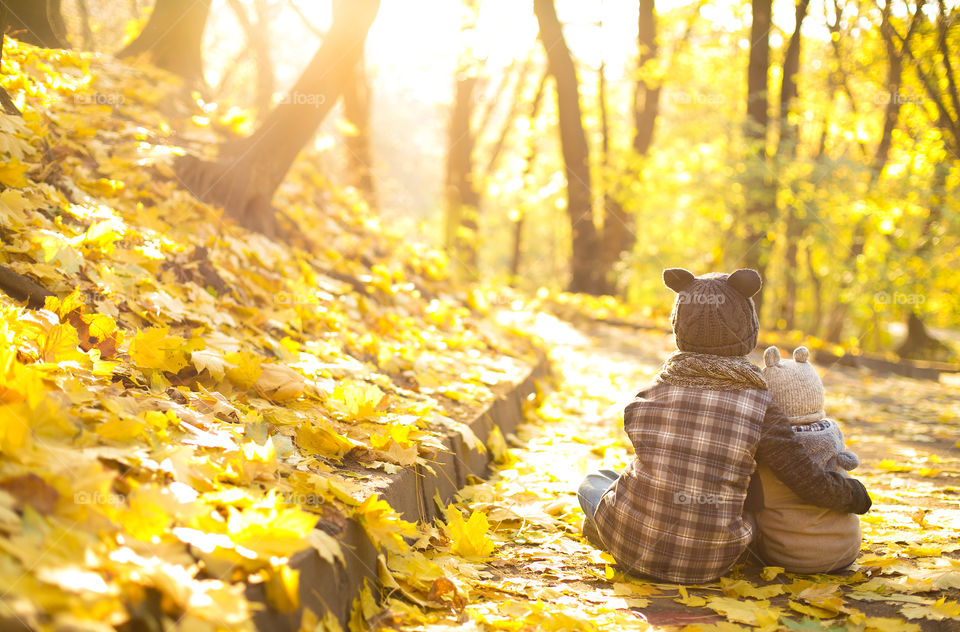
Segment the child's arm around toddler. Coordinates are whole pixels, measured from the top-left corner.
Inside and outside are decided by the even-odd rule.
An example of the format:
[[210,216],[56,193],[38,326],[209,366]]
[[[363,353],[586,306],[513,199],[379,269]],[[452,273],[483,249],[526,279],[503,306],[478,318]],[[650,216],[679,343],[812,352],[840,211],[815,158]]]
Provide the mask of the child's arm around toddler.
[[780,480],[803,500],[815,505],[843,512],[865,514],[873,504],[862,483],[837,471],[825,470],[813,461],[793,431],[788,417],[775,405],[771,404],[767,409],[761,429],[761,436],[756,455],[757,462],[767,465]]

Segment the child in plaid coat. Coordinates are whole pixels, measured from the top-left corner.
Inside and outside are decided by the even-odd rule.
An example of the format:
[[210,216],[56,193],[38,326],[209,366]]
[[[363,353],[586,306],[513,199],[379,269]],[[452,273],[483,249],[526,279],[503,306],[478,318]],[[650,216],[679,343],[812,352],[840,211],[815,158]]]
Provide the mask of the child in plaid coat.
[[664,270],[664,283],[677,294],[671,320],[679,351],[669,356],[654,382],[642,389],[624,411],[624,428],[635,449],[635,458],[620,475],[608,470],[588,474],[577,493],[586,515],[583,533],[592,543],[609,551],[624,569],[670,582],[696,583],[714,580],[728,571],[753,540],[753,526],[742,516],[749,483],[758,463],[764,463],[786,486],[808,503],[847,513],[864,514],[872,504],[861,482],[818,466],[805,452],[792,431],[789,420],[773,402],[760,370],[745,357],[756,345],[759,326],[752,298],[762,285],[757,271],[740,269],[730,275],[714,273],[697,277],[683,269]]

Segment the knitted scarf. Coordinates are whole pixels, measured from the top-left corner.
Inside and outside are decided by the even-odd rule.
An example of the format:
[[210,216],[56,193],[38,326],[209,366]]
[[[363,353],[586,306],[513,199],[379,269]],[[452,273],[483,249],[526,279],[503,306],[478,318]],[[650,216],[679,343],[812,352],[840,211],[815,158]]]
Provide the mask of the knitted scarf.
[[667,358],[655,381],[683,387],[700,388],[710,390],[729,391],[753,389],[767,390],[767,386],[760,369],[749,361],[745,356],[722,356],[690,352],[677,351]]

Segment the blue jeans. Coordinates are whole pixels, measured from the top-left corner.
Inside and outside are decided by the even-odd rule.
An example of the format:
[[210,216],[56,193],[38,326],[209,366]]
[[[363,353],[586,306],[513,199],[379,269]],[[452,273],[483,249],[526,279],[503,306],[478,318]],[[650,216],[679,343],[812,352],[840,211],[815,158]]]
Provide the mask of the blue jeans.
[[602,496],[619,478],[619,473],[609,469],[602,469],[587,474],[579,486],[577,494],[580,505],[586,517],[584,530],[586,534],[589,525],[596,533],[596,525],[594,521],[594,516]]

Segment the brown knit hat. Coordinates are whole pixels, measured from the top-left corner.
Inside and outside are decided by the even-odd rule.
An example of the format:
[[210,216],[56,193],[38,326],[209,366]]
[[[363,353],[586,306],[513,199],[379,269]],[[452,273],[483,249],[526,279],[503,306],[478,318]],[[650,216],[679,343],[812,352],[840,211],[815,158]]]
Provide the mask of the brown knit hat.
[[741,269],[729,275],[721,273],[712,273],[697,277],[685,269],[664,269],[663,276],[664,284],[677,293],[671,319],[678,349],[683,351],[725,356],[745,356],[756,347],[759,327],[757,316],[751,297],[758,292],[762,284],[759,274],[755,270]]

